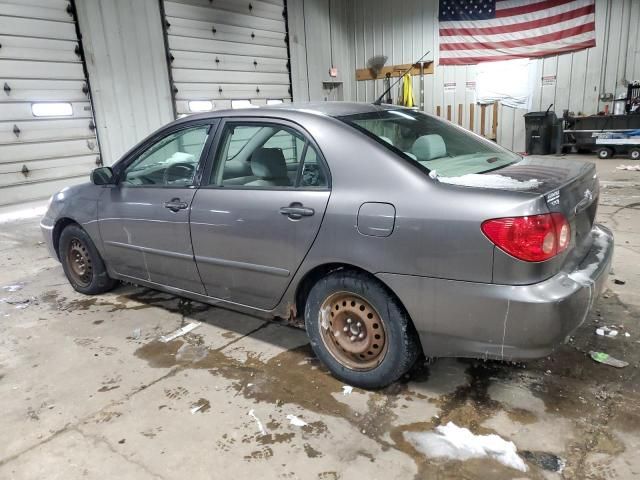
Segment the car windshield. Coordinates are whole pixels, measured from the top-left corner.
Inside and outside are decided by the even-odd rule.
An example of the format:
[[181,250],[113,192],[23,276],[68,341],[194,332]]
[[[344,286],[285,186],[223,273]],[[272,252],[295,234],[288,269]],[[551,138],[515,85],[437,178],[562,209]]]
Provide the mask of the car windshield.
[[364,132],[395,153],[420,165],[431,172],[435,171],[438,176],[454,177],[470,174],[477,174],[495,170],[520,160],[519,156],[487,140],[471,134],[460,128],[434,117],[416,111],[405,109],[385,110],[341,117],[341,120]]

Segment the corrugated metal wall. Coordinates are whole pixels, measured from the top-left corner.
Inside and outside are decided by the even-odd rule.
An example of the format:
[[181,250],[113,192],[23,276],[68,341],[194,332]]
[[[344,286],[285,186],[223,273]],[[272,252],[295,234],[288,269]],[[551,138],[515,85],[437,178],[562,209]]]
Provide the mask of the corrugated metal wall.
[[[341,52],[340,58],[345,100],[372,101],[383,91],[382,81],[355,82],[355,68],[366,68],[366,61],[373,55],[385,55],[389,57],[387,65],[415,62],[427,49],[432,51],[430,58],[436,61],[435,73],[425,77],[425,110],[434,114],[440,106],[441,116],[445,117],[450,109],[452,121],[470,127],[470,106],[474,101],[474,92],[471,84],[475,79],[475,66],[437,66],[438,53],[437,0],[397,0],[393,3],[383,0],[351,0],[340,2],[342,8],[334,8],[329,23],[328,8],[329,0],[297,0],[298,10],[303,10],[302,18],[290,16],[290,23],[306,26],[306,31],[310,32],[310,25],[331,25],[331,31],[345,31],[348,39],[327,36],[328,26],[323,27],[325,35],[317,36],[318,41],[306,42],[305,54],[308,61],[308,72],[301,71],[301,66],[294,66],[294,100],[300,99],[296,96],[296,76],[300,84],[306,79],[310,85],[319,83],[330,64],[326,53],[328,45]],[[532,98],[533,110],[546,109],[552,102],[558,115],[565,109],[589,115],[603,109],[605,104],[598,100],[600,93],[616,93],[623,80],[640,79],[640,0],[596,0],[596,14],[597,46],[592,49],[535,60],[537,71],[537,81]],[[516,151],[524,151],[524,111],[502,106],[498,110],[498,143]],[[323,100],[323,91],[309,87],[308,94],[311,100]],[[481,121],[479,108],[475,105],[473,124],[475,131],[479,132]],[[487,131],[492,123],[492,108],[487,108],[485,120]],[[414,94],[418,92],[419,82],[414,78]],[[555,81],[542,82],[542,76],[551,78],[555,76]],[[298,48],[299,59],[303,57]]]
[[173,106],[170,92],[164,40],[158,0],[78,0],[77,5],[80,26],[91,88],[98,133],[104,164],[109,165],[114,162],[125,152],[152,131],[174,119]]
[[[352,100],[354,96],[354,68],[353,29],[351,22],[353,11],[351,1],[339,0],[287,0],[288,20],[290,43],[292,88],[294,101],[323,100]],[[329,71],[332,66],[337,69],[337,77],[331,77]]]

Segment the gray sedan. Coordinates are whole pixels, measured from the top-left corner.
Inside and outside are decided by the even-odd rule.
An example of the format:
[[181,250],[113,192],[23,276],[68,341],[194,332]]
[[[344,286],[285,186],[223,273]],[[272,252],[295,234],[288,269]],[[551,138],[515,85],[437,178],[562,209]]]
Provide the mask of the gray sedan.
[[600,293],[612,260],[612,232],[594,223],[600,187],[593,164],[559,159],[522,158],[452,124],[410,109],[366,104],[327,103],[216,112],[185,117],[162,128],[137,145],[112,166],[95,169],[91,183],[68,188],[53,196],[41,227],[52,255],[59,259],[73,288],[88,295],[106,292],[122,280],[201,301],[269,316],[303,317],[313,350],[335,375],[351,385],[374,388],[391,383],[409,370],[421,353],[430,357],[451,356],[522,360],[547,355],[582,324]]

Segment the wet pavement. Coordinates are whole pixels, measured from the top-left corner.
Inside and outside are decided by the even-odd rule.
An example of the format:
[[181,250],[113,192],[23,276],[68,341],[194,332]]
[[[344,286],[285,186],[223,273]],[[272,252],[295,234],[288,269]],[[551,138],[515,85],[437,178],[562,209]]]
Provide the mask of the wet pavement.
[[[640,172],[615,171],[618,160],[597,163],[603,187],[598,219],[616,233],[616,253],[606,292],[574,338],[551,357],[522,364],[449,359],[422,362],[403,380],[380,391],[349,390],[328,374],[310,350],[304,332],[291,326],[184,300],[163,293],[126,285],[100,297],[85,297],[72,291],[58,263],[48,258],[35,219],[0,224],[0,287],[0,310],[0,478],[188,478],[192,480],[217,478],[348,479],[430,478],[506,479],[517,478],[640,478],[640,311]],[[408,432],[429,432],[450,422],[480,435],[495,434],[515,444],[529,471],[521,472],[490,458],[455,460],[427,457],[409,439]],[[588,352],[603,351],[630,364],[620,369],[594,362]],[[159,338],[191,322],[203,323],[188,334],[164,343]],[[619,335],[610,338],[594,334],[597,326],[615,327]]]

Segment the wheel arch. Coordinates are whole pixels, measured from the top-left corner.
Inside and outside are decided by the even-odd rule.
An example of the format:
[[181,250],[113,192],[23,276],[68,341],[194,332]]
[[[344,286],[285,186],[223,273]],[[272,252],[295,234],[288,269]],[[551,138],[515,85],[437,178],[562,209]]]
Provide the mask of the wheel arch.
[[73,224],[77,225],[82,228],[79,223],[75,220],[69,217],[62,217],[57,220],[54,226],[52,236],[53,246],[59,261],[60,259],[59,244],[61,235],[63,230],[68,226]]
[[413,319],[404,305],[401,299],[392,288],[390,288],[387,284],[372,273],[360,267],[351,264],[339,262],[333,262],[319,265],[306,272],[298,284],[296,288],[294,300],[296,311],[298,315],[304,315],[304,310],[309,293],[312,287],[322,278],[332,273],[339,271],[350,271],[359,273],[368,277],[379,284],[393,296],[409,319],[414,334],[419,338]]

